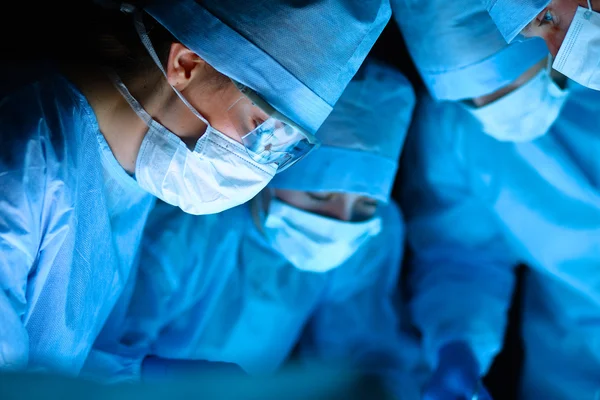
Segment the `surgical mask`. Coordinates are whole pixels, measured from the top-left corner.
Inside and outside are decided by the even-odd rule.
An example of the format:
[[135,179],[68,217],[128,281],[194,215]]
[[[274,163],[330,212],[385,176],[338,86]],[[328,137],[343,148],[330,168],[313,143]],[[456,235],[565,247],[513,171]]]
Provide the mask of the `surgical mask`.
[[218,213],[248,201],[263,189],[276,173],[276,166],[259,164],[249,158],[243,146],[210,126],[196,144],[191,152],[180,138],[152,118],[130,93],[118,77],[111,75],[114,84],[141,119],[145,121],[149,128],[141,144],[136,163],[136,178],[140,187],[169,204],[180,207],[185,212],[196,215]]
[[550,77],[549,68],[542,70],[535,76],[523,85],[499,99],[481,108],[467,107],[469,112],[479,120],[485,133],[500,141],[525,142],[534,140],[546,134],[558,116],[567,97],[567,91],[560,88]]
[[264,231],[270,242],[271,246],[285,257],[292,264],[300,270],[323,273],[338,267],[351,257],[362,246],[381,231],[381,219],[376,217],[364,222],[355,223],[336,220],[301,210],[274,198],[271,202],[268,215],[264,225]]
[[588,9],[582,7],[578,7],[564,40],[560,48],[553,64],[553,68],[579,84],[594,90],[600,90],[600,14],[592,10],[590,1],[588,0]]

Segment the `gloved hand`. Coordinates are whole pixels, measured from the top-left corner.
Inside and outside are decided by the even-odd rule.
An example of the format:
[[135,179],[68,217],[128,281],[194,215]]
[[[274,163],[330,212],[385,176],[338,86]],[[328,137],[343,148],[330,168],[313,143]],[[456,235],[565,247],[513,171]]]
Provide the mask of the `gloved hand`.
[[215,362],[199,360],[186,360],[170,359],[152,356],[145,358],[142,364],[142,380],[146,382],[153,382],[165,380],[179,379],[187,376],[200,375],[208,373],[217,373],[226,376],[245,375],[244,371],[236,364],[221,362]]
[[423,395],[423,400],[492,400],[491,396],[483,386],[481,380],[478,362],[467,344],[463,342],[450,342],[440,349],[438,356],[438,364],[431,379],[427,385]]

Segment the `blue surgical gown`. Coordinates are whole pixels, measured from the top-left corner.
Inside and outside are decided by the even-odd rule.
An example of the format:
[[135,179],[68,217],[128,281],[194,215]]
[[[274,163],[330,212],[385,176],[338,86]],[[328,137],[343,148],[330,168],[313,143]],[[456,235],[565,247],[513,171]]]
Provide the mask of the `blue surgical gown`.
[[91,346],[124,287],[135,259],[145,220],[154,202],[120,166],[112,154],[100,131],[92,109],[82,94],[60,74],[50,73],[0,99],[0,315],[0,368],[43,370],[76,375],[84,362]]
[[501,347],[508,309],[514,285],[513,267],[521,261],[532,268],[526,279],[526,296],[523,324],[525,347],[525,363],[521,394],[523,399],[594,399],[600,388],[600,199],[600,112],[600,93],[573,84],[568,100],[560,116],[546,136],[529,143],[503,143],[483,134],[478,124],[457,103],[437,103],[425,96],[416,114],[416,122],[407,141],[402,202],[407,220],[408,242],[414,253],[410,263],[412,296],[410,307],[416,324],[422,332],[428,360],[434,364],[438,348],[452,340],[463,340],[472,345],[484,373]]
[[90,375],[104,374],[113,380],[139,378],[141,361],[145,355],[151,354],[166,358],[206,360],[235,363],[251,374],[266,374],[277,370],[286,360],[299,341],[302,357],[328,363],[351,361],[354,366],[383,375],[402,399],[418,399],[417,373],[421,373],[420,348],[401,324],[394,302],[394,297],[403,249],[403,226],[399,212],[395,204],[382,208],[383,232],[362,248],[346,263],[334,270],[321,274],[298,270],[273,249],[255,226],[247,206],[242,206],[217,215],[192,217],[164,204],[158,204],[151,216],[143,243],[137,282],[126,313],[114,310],[115,321],[107,325],[97,347],[102,351],[93,353],[85,366]]

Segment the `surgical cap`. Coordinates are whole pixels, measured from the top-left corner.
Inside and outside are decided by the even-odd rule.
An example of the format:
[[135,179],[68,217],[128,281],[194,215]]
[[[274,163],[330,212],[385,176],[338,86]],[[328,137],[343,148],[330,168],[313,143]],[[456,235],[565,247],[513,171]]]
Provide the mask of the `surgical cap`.
[[322,146],[307,156],[311,161],[293,167],[277,175],[270,184],[272,188],[306,191],[350,192],[372,197],[383,202],[388,202],[398,166],[398,159],[411,118],[415,102],[414,92],[409,82],[400,72],[374,60],[368,60],[359,71],[336,104],[332,113],[317,133],[322,141]]
[[489,14],[504,38],[509,43],[520,33],[522,29],[540,13],[550,2],[550,0],[484,0],[486,8]]
[[431,95],[438,100],[462,100],[487,95],[509,84],[549,53],[542,39],[538,39],[507,45],[480,0],[434,0],[430,1],[414,0],[393,0],[392,5],[395,18],[403,34],[409,51]]
[[314,134],[331,111],[333,106],[375,42],[389,19],[391,12],[388,0],[197,0],[170,0],[157,2],[145,7],[146,11],[173,34],[180,41],[220,72],[256,91],[277,110]]

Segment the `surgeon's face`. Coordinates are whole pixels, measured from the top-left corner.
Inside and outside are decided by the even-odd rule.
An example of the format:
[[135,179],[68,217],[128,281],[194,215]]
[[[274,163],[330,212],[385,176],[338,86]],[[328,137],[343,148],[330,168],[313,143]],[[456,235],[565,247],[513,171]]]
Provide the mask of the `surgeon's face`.
[[[168,82],[180,92],[184,97],[213,127],[232,139],[241,143],[241,137],[254,129],[270,117],[262,109],[258,107],[240,91],[230,79],[218,72],[204,61],[201,57],[180,43],[173,43],[171,49],[166,69]],[[157,119],[189,145],[194,145],[206,128],[205,124],[194,115],[171,90],[165,90],[171,99],[161,110],[161,115]]]
[[[587,0],[552,0],[547,7],[538,14],[535,19],[528,24],[521,33],[524,37],[540,37],[544,39],[552,55],[556,56],[568,30],[578,6],[587,7]],[[600,4],[600,0],[596,0],[592,2],[593,7],[595,2]]]
[[286,190],[275,190],[275,195],[283,201],[297,208],[310,212],[343,221],[356,222],[366,221],[375,215],[377,208],[377,201],[371,198],[354,194],[338,192],[310,192]]

